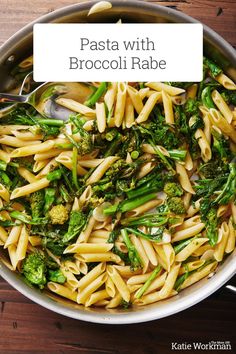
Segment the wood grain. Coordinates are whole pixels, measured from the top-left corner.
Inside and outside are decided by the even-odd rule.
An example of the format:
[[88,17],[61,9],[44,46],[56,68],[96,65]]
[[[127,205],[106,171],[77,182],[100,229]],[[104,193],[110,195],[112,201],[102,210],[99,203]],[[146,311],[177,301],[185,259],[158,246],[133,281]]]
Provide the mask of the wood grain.
[[[167,6],[182,11],[209,26],[221,35],[234,46],[236,46],[236,37],[235,33],[236,23],[236,0],[227,0],[223,1],[217,0],[214,1],[210,0],[192,0],[158,1],[149,0],[150,2]],[[75,3],[74,1],[68,0],[20,0],[15,1],[9,0],[1,0],[0,22],[1,26],[0,45],[18,30],[31,21],[32,21],[43,15],[61,7]]]
[[[232,348],[231,352],[235,354],[236,342],[234,333],[235,321],[235,296],[223,288],[211,297],[189,309],[176,315],[160,320],[142,324],[117,326],[111,325],[96,325],[70,319],[56,314],[28,301],[4,282],[0,280],[0,298],[1,302],[0,311],[0,353],[48,353],[52,354],[67,353],[102,354],[171,354],[171,342],[198,342],[207,343],[211,341],[230,341]],[[187,353],[194,353],[192,350]]]
[[[234,332],[235,324],[235,295],[231,294],[227,289],[223,288],[207,299],[187,310],[176,315],[160,320],[142,324],[119,326],[96,325],[70,319],[51,312],[33,303],[18,292],[0,278],[0,354],[29,354],[33,353],[60,354],[66,353],[93,354],[166,354],[175,352],[171,349],[171,342],[198,342],[207,343],[211,341],[230,341],[232,346],[232,353],[236,353],[236,340]],[[185,12],[211,27],[233,45],[236,46],[236,0],[220,1],[202,0],[150,1],[150,2],[161,4]],[[75,1],[65,0],[1,0],[0,23],[1,28],[0,35],[0,45],[24,25],[44,14],[67,5],[73,4]],[[230,281],[236,286],[236,277]],[[201,353],[214,353],[211,351],[205,351]],[[191,354],[197,351],[186,351]]]

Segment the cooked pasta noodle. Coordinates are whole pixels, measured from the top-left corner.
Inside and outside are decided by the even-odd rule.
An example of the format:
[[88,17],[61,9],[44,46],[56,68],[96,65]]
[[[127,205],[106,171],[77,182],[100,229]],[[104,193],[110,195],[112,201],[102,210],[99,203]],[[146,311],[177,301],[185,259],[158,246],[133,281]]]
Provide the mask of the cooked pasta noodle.
[[[123,306],[142,306],[166,299],[177,294],[183,289],[212,274],[227,255],[235,251],[236,235],[235,177],[236,173],[236,108],[232,97],[236,87],[234,82],[222,72],[216,76],[211,73],[215,63],[205,58],[206,75],[201,83],[123,82],[90,82],[85,85],[68,83],[76,91],[56,98],[56,103],[73,111],[66,122],[41,116],[31,106],[29,110],[27,104],[14,106],[9,117],[1,117],[0,126],[0,245],[3,249],[4,262],[10,269],[22,274],[35,287],[41,289],[45,288],[48,295],[61,301],[63,297],[85,307],[103,307],[110,309]],[[111,4],[102,2],[90,11],[88,15],[111,8]],[[32,66],[32,57],[21,63],[22,67]],[[213,77],[218,83],[212,87]]]

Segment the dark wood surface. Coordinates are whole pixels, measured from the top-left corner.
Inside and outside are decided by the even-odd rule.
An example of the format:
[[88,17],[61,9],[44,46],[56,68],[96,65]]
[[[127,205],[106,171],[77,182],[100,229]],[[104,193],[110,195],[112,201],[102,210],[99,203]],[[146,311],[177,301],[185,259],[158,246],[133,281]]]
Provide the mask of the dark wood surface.
[[[142,324],[120,326],[91,324],[67,318],[47,310],[33,303],[18,292],[0,278],[0,354],[11,353],[17,354],[46,353],[50,354],[63,353],[96,354],[166,354],[176,352],[171,349],[171,342],[198,342],[207,343],[211,341],[230,341],[232,348],[231,353],[236,353],[235,320],[236,313],[235,308],[235,296],[223,287],[207,299],[187,310],[167,318]],[[192,16],[211,27],[236,47],[236,0],[215,1],[209,0],[158,1],[150,1],[175,8]],[[2,43],[24,25],[42,15],[60,7],[74,3],[74,1],[66,0],[0,0],[0,45]],[[185,351],[189,353],[213,353],[213,351]],[[229,282],[236,285],[236,277]]]

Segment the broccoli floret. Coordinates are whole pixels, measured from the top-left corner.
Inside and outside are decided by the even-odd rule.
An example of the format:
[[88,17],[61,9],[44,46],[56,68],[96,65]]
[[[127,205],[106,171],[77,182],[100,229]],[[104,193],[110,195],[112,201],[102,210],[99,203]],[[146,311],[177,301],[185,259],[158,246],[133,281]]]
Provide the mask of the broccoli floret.
[[51,220],[52,224],[63,224],[68,220],[69,216],[68,210],[64,205],[60,204],[59,205],[53,206],[51,210],[49,212],[49,216]]
[[80,232],[81,232],[86,223],[87,219],[87,217],[83,212],[79,211],[72,211],[70,215],[69,225],[67,233],[63,236],[62,242],[65,243],[66,243],[72,239]]
[[191,125],[190,130],[192,134],[196,132],[197,129],[203,129],[204,127],[204,123],[203,119],[199,116],[196,116],[195,114],[194,119],[194,123]]
[[[182,106],[176,106],[175,109],[175,118],[176,124],[178,128],[179,131],[187,137],[188,137],[190,130],[188,122],[188,119],[186,114]],[[175,136],[175,140],[176,138],[178,142],[177,144],[179,145],[179,140],[177,136]]]
[[172,197],[167,199],[167,204],[170,210],[171,211],[176,214],[184,214],[186,212],[185,207],[183,201],[180,197]]
[[9,177],[5,172],[0,170],[0,183],[7,187],[8,188],[10,188],[12,183],[11,179]]
[[38,286],[41,289],[43,289],[45,284],[46,284],[46,262],[44,256],[42,256],[38,251],[37,253],[33,253],[27,256],[23,263],[22,270],[25,277],[29,282],[33,284]]
[[33,172],[33,166],[35,161],[34,160],[32,156],[25,156],[27,157],[15,158],[13,159],[12,162],[18,164],[18,165],[26,168],[32,172]]
[[79,154],[82,155],[86,154],[90,152],[94,149],[94,145],[92,139],[92,135],[90,134],[83,128],[84,120],[79,117],[80,116],[74,115],[76,116],[71,116],[70,119],[74,124],[77,129],[78,132],[80,133],[81,139],[78,143],[74,141],[75,140],[71,137],[68,137],[67,134],[65,134],[73,144],[77,147],[78,151]]
[[138,156],[140,152],[140,146],[141,142],[140,137],[136,128],[130,128],[132,129],[128,129],[128,130],[123,138],[124,140],[122,144],[122,146],[120,150],[119,155],[125,158],[127,154],[127,152],[131,153],[131,155]]
[[214,203],[217,203],[221,205],[225,205],[229,203],[230,201],[235,200],[236,194],[236,158],[234,158],[234,159],[229,165],[229,172],[227,180],[225,184],[223,185],[220,193],[214,201]]
[[49,249],[53,254],[57,256],[61,256],[62,255],[65,248],[65,246],[62,242],[62,238],[61,229],[57,229],[51,230],[44,229],[39,232],[40,231],[36,230],[36,234],[40,234],[42,237],[42,243],[43,247]]
[[[160,123],[161,116],[160,120],[156,115],[155,117],[155,121],[151,121],[138,126],[137,127],[142,136],[142,138],[151,139],[152,140],[154,145],[161,145],[167,149],[173,149],[177,148],[180,144],[179,137],[176,136],[176,132],[174,132],[170,126],[166,124],[162,121]],[[157,121],[156,118],[158,119]]]
[[226,102],[227,104],[231,104],[236,105],[236,92],[234,91],[230,91],[229,90],[221,92],[221,95]]
[[164,192],[170,197],[175,197],[182,196],[183,194],[183,190],[179,184],[174,182],[167,182],[164,187]]
[[106,173],[106,176],[110,176],[108,177],[111,178],[117,177],[118,172],[120,174],[121,172],[127,164],[126,163],[123,159],[119,159],[119,160],[112,164],[111,166]]
[[[204,197],[204,200],[208,201],[208,199],[215,205],[217,204],[222,205],[226,205],[231,201],[235,199],[236,193],[236,164],[233,160],[229,165],[228,173],[222,173],[223,171],[219,175],[214,178],[202,179],[197,180],[195,185],[196,195],[199,197]],[[212,199],[215,195],[216,199]],[[205,204],[204,207],[205,209]]]
[[78,153],[82,155],[89,153],[93,150],[93,146],[91,137],[88,133],[87,135],[83,136],[79,144],[79,146]]
[[96,208],[96,207],[104,202],[107,195],[108,194],[109,196],[109,192],[106,191],[105,197],[104,198],[97,196],[99,195],[94,195],[90,198],[89,203],[88,205],[90,210],[92,210]]
[[197,99],[190,98],[186,101],[185,106],[185,111],[188,116],[190,116],[197,115],[198,113],[199,101],[195,100]]
[[[99,195],[101,191],[106,193],[111,190],[112,190],[114,186],[112,182],[110,181],[111,182],[103,183],[98,183],[98,184],[93,186],[93,191],[94,193]],[[91,201],[93,205],[94,204],[92,199],[93,197],[90,199],[90,203]]]
[[133,176],[137,171],[139,166],[140,166],[140,162],[127,163],[125,160],[121,159],[120,159],[113,164],[106,173],[105,176],[105,177],[109,177],[109,179],[120,179],[129,178]]
[[56,269],[58,270],[49,270],[48,273],[48,280],[51,281],[61,284],[65,283],[66,279],[66,277],[65,277],[60,269]]
[[205,57],[204,58],[203,62],[205,66],[205,68],[206,66],[209,70],[211,74],[214,78],[222,72],[222,69],[213,61]]
[[116,189],[117,195],[123,195],[121,194],[126,193],[133,189],[135,186],[135,181],[133,179],[129,180],[121,179],[123,180],[117,180],[116,185]]
[[212,130],[213,140],[213,149],[212,149],[214,154],[220,157],[221,160],[226,163],[228,161],[232,158],[232,150],[231,152],[229,140],[226,139],[223,134],[220,134],[214,130]]
[[200,207],[201,221],[205,223],[206,231],[206,235],[209,239],[209,243],[213,246],[215,246],[217,242],[218,238],[218,226],[217,209],[213,207],[211,202],[209,198],[203,198],[200,203]]
[[211,161],[202,165],[199,170],[202,175],[207,179],[211,179],[222,176],[228,171],[228,166],[225,164],[220,160],[215,160],[217,161]]
[[152,136],[153,136],[153,140],[156,145],[161,145],[167,149],[177,148],[179,145],[179,140],[175,133],[170,127],[170,126],[164,124],[160,125],[155,124],[151,124],[150,128],[153,133]]
[[128,255],[129,261],[131,265],[131,269],[136,270],[141,267],[142,267],[142,261],[135,247],[132,243],[129,237],[128,233],[126,229],[122,229],[121,232],[121,234],[124,240],[124,242],[128,250]]
[[197,180],[195,185],[194,188],[196,192],[196,196],[198,197],[211,198],[214,194],[217,191],[221,189],[224,184],[226,180],[226,176],[222,175],[219,175],[214,178],[210,179],[201,179]]
[[44,204],[44,191],[40,190],[35,192],[30,195],[30,203],[32,214],[32,218],[38,218],[42,216]]

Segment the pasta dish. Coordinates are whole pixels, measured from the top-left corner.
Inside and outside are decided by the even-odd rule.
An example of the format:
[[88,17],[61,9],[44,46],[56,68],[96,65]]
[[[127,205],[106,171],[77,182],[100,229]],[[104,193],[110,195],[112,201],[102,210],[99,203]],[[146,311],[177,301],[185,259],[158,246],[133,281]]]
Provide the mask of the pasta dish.
[[[171,297],[205,277],[215,274],[218,264],[235,249],[236,226],[236,84],[212,61],[204,57],[204,80],[199,83],[150,82],[136,83],[118,82],[84,83],[84,90],[89,90],[90,94],[84,102],[64,94],[55,98],[57,104],[72,111],[67,121],[46,117],[27,104],[19,104],[0,120],[0,244],[2,251],[2,261],[12,270],[21,274],[23,279],[30,285],[87,307],[91,306],[111,308],[147,305]],[[13,74],[20,85],[28,72],[32,70],[32,57],[18,65]],[[50,91],[43,98],[50,98]]]

